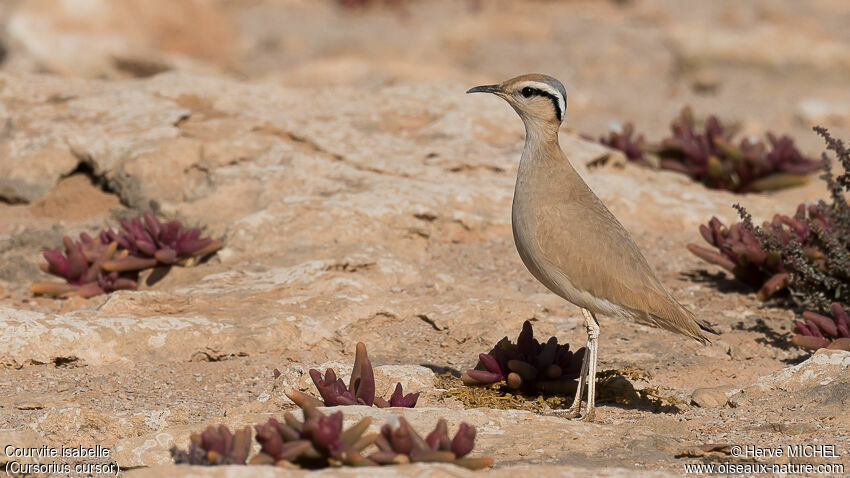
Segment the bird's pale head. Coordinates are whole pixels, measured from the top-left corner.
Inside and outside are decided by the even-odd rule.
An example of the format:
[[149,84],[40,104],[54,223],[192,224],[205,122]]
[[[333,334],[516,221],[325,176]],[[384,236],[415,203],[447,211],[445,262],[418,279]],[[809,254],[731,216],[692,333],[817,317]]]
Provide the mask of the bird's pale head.
[[556,130],[563,121],[566,108],[566,90],[560,81],[550,76],[539,74],[526,74],[505,81],[496,85],[484,85],[469,89],[466,93],[492,93],[507,101],[515,110],[523,120],[527,126],[554,126]]

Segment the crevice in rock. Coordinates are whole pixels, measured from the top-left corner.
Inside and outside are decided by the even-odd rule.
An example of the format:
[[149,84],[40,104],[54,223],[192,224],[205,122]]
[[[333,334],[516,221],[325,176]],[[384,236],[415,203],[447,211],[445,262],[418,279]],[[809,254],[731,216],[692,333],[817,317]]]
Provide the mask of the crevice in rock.
[[394,321],[398,319],[398,317],[394,314],[390,312],[384,311],[379,311],[367,320],[370,321],[377,318],[383,318],[390,319]]
[[18,205],[27,204],[29,201],[22,196],[9,192],[0,191],[0,202],[9,205]]
[[[180,128],[188,121],[191,119],[192,115],[191,113],[187,113],[187,114],[182,115],[173,123],[172,124],[173,127]],[[187,134],[186,136],[190,137],[192,136]]]
[[457,173],[472,172],[480,170],[497,174],[501,174],[505,172],[505,169],[497,166],[491,165],[486,165],[480,164],[478,165],[462,164],[445,169],[449,172],[453,173]]
[[289,142],[298,144],[305,150],[309,152],[317,153],[322,156],[328,157],[333,160],[338,161],[343,161],[344,159],[341,155],[330,152],[322,148],[316,143],[304,137],[279,127],[267,123],[256,126],[251,129],[252,132],[276,136]]
[[60,367],[74,367],[81,366],[79,362],[79,358],[75,356],[68,356],[66,357],[54,357],[52,361],[55,367],[59,368]]
[[345,262],[343,263],[338,263],[332,264],[325,268],[326,271],[351,272],[350,273],[356,272],[359,270],[368,270],[372,269],[376,266],[376,262],[371,262],[355,263]]
[[426,315],[424,314],[418,314],[417,317],[418,318],[431,326],[434,330],[439,331],[441,331],[446,330],[437,325],[435,321]]
[[329,152],[321,147],[316,143],[304,137],[291,132],[280,130],[286,138],[293,142],[305,145],[312,151],[330,157],[335,160],[340,161],[344,161],[343,155]]
[[62,176],[62,179],[75,175],[83,175],[87,177],[93,185],[105,193],[112,195],[117,196],[122,205],[129,207],[120,194],[110,183],[107,179],[104,174],[97,174],[93,163],[90,157],[73,152],[73,153],[79,160],[76,168],[70,172]]
[[420,213],[414,214],[414,218],[427,222],[432,222],[437,219],[437,215],[430,213],[425,212],[427,213]]
[[168,71],[173,70],[173,66],[164,60],[157,58],[151,58],[128,56],[116,56],[112,58],[113,66],[119,71],[130,75],[137,78],[147,78]]
[[308,138],[272,125],[267,123],[252,128],[251,132],[256,132],[270,134],[281,138],[289,142],[301,146],[302,150],[310,153],[314,153],[318,155],[334,161],[344,162],[346,164],[359,171],[375,173],[376,174],[400,177],[411,177],[407,174],[392,172],[373,167],[367,166],[347,160],[344,156],[326,150],[316,143]]
[[460,370],[446,365],[439,365],[431,363],[420,363],[420,366],[430,369],[433,372],[438,375],[450,375],[455,378],[460,379],[462,374]]
[[198,350],[192,354],[189,360],[191,362],[218,362],[228,360],[230,360],[241,357],[247,357],[248,353],[241,351],[233,353],[220,352],[206,347],[204,350]]

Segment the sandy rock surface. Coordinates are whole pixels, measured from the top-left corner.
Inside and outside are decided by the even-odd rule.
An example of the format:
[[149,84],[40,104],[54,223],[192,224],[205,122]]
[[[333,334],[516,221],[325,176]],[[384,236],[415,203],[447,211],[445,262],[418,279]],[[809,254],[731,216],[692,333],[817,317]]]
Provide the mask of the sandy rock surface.
[[[697,281],[705,267],[680,245],[698,239],[696,225],[740,199],[757,215],[770,214],[779,196],[790,204],[815,198],[819,190],[811,186],[771,196],[736,196],[703,188],[677,175],[627,165],[585,168],[612,153],[565,133],[560,141],[593,187],[632,232],[667,285],[686,304],[717,324],[722,336],[707,347],[659,331],[612,319],[603,320],[601,364],[634,390],[657,389],[661,402],[642,401],[636,393],[624,403],[601,404],[599,423],[586,424],[524,411],[469,409],[434,390],[434,372],[459,372],[474,365],[477,356],[506,334],[515,336],[523,319],[534,319],[539,335],[555,334],[578,347],[584,339],[579,312],[534,283],[516,256],[510,234],[509,213],[514,174],[522,140],[519,121],[499,103],[441,92],[463,90],[458,84],[402,86],[380,90],[377,108],[367,108],[357,87],[314,92],[186,74],[165,74],[149,79],[104,83],[6,74],[0,100],[20,105],[14,137],[25,142],[44,135],[57,139],[88,173],[51,179],[61,186],[28,204],[0,208],[8,233],[4,238],[4,297],[0,319],[7,336],[0,346],[10,406],[3,407],[2,427],[35,431],[45,443],[64,444],[70,432],[84,443],[109,445],[121,468],[168,464],[167,449],[207,423],[224,422],[234,427],[262,421],[293,405],[281,393],[288,385],[310,391],[306,368],[331,365],[344,374],[356,341],[367,342],[375,364],[403,366],[378,370],[379,394],[389,394],[389,384],[401,379],[407,390],[424,392],[418,409],[403,412],[412,422],[430,428],[439,416],[479,427],[479,452],[496,457],[497,466],[537,464],[605,470],[612,467],[681,471],[680,451],[699,444],[799,440],[829,432],[846,444],[846,421],[823,404],[776,409],[776,394],[802,397],[809,393],[796,381],[817,371],[820,397],[843,395],[847,360],[837,352],[816,355],[793,373],[782,369],[806,357],[788,343],[789,312],[759,306],[752,295],[719,292],[713,282]],[[54,245],[60,235],[93,230],[148,205],[157,212],[207,226],[206,232],[227,244],[213,260],[192,268],[175,268],[162,279],[139,289],[86,300],[58,301],[30,296],[27,283],[41,278],[38,249]],[[64,209],[43,207],[73,193],[89,213],[66,217]],[[700,398],[706,387],[724,395],[740,388],[732,409],[716,397]],[[347,410],[350,419],[369,412],[379,424],[392,411]],[[35,107],[39,100],[61,94],[63,102]],[[271,368],[280,368],[283,378],[273,381]],[[780,430],[797,430],[790,438]]]
[[[844,2],[821,1],[809,11],[792,2],[702,2],[691,11],[677,2],[505,2],[502,9],[473,2],[411,2],[409,9],[343,12],[325,3],[289,0],[182,2],[180,15],[192,16],[204,28],[177,30],[157,13],[165,2],[61,2],[66,12],[41,1],[0,5],[3,46],[8,57],[0,69],[0,360],[0,443],[19,447],[102,446],[129,476],[471,476],[459,467],[420,464],[391,469],[303,471],[232,467],[202,468],[171,465],[168,450],[212,423],[238,427],[265,421],[295,407],[282,391],[290,387],[314,394],[307,370],[333,367],[347,377],[358,340],[367,344],[382,397],[398,382],[422,395],[416,410],[344,408],[348,423],[368,414],[375,430],[392,414],[401,413],[422,431],[441,418],[478,427],[476,455],[495,457],[494,476],[677,476],[694,463],[850,463],[850,428],[846,408],[850,354],[834,350],[809,354],[790,343],[793,311],[760,303],[752,292],[687,252],[684,244],[702,241],[696,227],[714,215],[729,223],[738,201],[761,220],[823,196],[824,188],[816,178],[803,187],[766,195],[739,195],[707,189],[680,175],[635,166],[577,133],[601,134],[612,119],[637,121],[656,137],[683,103],[741,119],[744,131],[760,135],[766,128],[793,133],[808,154],[818,154],[821,146],[809,127],[821,122],[846,139],[848,50]],[[542,288],[522,266],[511,237],[510,205],[524,134],[516,114],[497,99],[462,94],[470,86],[533,70],[549,71],[566,81],[571,103],[559,141],[576,168],[631,233],[671,293],[721,332],[710,346],[617,319],[602,318],[597,423],[571,422],[539,411],[469,408],[447,389],[445,374],[459,375],[504,336],[516,337],[524,320],[532,320],[538,338],[555,336],[577,348],[586,341],[580,311]],[[139,289],[86,299],[54,300],[29,294],[30,283],[49,279],[39,268],[43,249],[59,247],[62,236],[96,231],[147,210],[197,226],[226,245],[208,262],[142,277]],[[840,458],[730,457],[730,445],[770,446],[835,444]],[[93,44],[92,51],[58,49],[49,39],[65,38],[63,45]],[[86,17],[80,8],[111,4]]]
[[[5,2],[13,6],[5,17],[5,40],[12,52],[11,69],[34,69],[65,75],[88,77],[149,76],[175,68],[216,70],[227,67],[233,60],[234,26],[229,18],[211,2],[192,0],[173,2],[154,0],[127,0],[119,2],[104,0],[67,0],[59,2],[48,0],[28,0],[24,2]],[[191,29],[184,28],[188,20],[193,24]]]

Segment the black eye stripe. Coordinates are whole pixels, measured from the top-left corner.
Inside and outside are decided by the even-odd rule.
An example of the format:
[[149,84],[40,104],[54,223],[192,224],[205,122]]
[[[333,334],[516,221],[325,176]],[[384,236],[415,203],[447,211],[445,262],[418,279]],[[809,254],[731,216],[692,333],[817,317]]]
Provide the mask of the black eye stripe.
[[551,101],[555,110],[556,115],[560,121],[562,119],[563,113],[561,110],[559,103],[559,98],[553,94],[542,90],[530,87],[524,87],[521,91],[522,96],[529,98],[533,96],[541,96],[549,98]]

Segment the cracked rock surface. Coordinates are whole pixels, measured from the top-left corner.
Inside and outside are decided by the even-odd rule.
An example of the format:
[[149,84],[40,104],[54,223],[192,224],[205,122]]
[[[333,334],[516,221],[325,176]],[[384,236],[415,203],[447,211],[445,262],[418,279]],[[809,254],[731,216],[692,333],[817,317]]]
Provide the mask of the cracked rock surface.
[[[710,346],[611,318],[602,320],[601,370],[638,370],[600,386],[600,393],[633,390],[624,399],[601,405],[598,424],[572,422],[527,411],[464,409],[462,403],[435,390],[434,373],[463,371],[503,335],[515,336],[523,319],[532,319],[541,338],[554,334],[577,347],[585,340],[579,311],[535,284],[516,257],[510,233],[509,210],[521,134],[510,110],[439,94],[447,85],[399,86],[374,93],[385,97],[377,111],[359,106],[360,89],[339,87],[328,100],[292,89],[173,72],[144,80],[68,82],[55,77],[5,75],[0,98],[27,106],[60,91],[69,97],[58,107],[21,107],[22,128],[14,133],[24,141],[45,135],[58,139],[90,172],[55,178],[58,186],[28,205],[3,205],[0,216],[11,233],[3,237],[3,258],[15,267],[4,278],[0,320],[6,333],[0,349],[5,369],[0,374],[9,399],[0,417],[3,428],[34,431],[43,443],[64,444],[70,431],[84,443],[109,445],[121,467],[150,467],[150,474],[170,461],[166,450],[209,422],[235,426],[263,421],[292,407],[270,372],[280,368],[288,385],[310,391],[305,371],[331,361],[349,363],[355,341],[367,343],[375,365],[396,367],[378,376],[403,381],[407,391],[424,391],[419,408],[402,413],[429,428],[438,416],[479,426],[479,453],[495,456],[497,467],[541,465],[541,473],[587,469],[681,470],[680,450],[702,443],[804,441],[828,433],[847,444],[846,423],[838,412],[847,360],[841,352],[817,354],[792,372],[782,368],[806,358],[787,341],[791,312],[760,306],[751,294],[718,292],[712,282],[695,280],[706,267],[677,245],[696,240],[696,225],[739,199],[757,214],[768,215],[780,196],[788,205],[815,197],[817,188],[807,187],[764,198],[710,191],[679,176],[630,166],[586,169],[609,151],[565,133],[560,138],[572,161],[635,236],[663,280],[680,300],[717,324],[723,334]],[[29,295],[27,284],[40,278],[38,250],[65,234],[101,227],[147,205],[160,213],[206,225],[208,235],[223,238],[226,246],[213,260],[191,268],[175,268],[161,280],[107,296],[59,301]],[[733,409],[718,399],[691,406],[693,392],[707,388],[732,394]],[[393,130],[384,127],[413,109],[430,119]],[[393,410],[350,410],[345,415],[374,414],[377,427]],[[67,199],[85,204],[76,216],[65,216]],[[651,390],[662,400],[654,405],[639,398],[638,390]],[[508,146],[486,140],[504,133],[516,139]],[[815,392],[823,401],[803,400]],[[106,117],[106,123],[85,120]]]
[[[392,414],[401,413],[420,431],[445,416],[452,430],[463,420],[479,429],[474,455],[495,457],[494,475],[680,476],[686,463],[747,462],[704,446],[834,444],[842,456],[822,462],[847,463],[850,452],[847,406],[849,352],[823,351],[811,355],[790,343],[793,311],[758,302],[754,294],[690,254],[683,245],[701,241],[697,227],[713,215],[728,223],[738,201],[760,220],[824,195],[821,182],[768,195],[737,195],[705,188],[677,174],[623,164],[613,152],[583,139],[575,131],[593,132],[613,116],[645,123],[649,132],[662,131],[681,103],[689,99],[795,132],[809,155],[819,154],[820,144],[805,133],[820,110],[810,105],[842,98],[848,39],[819,37],[807,22],[789,39],[775,33],[798,9],[788,1],[758,30],[735,29],[757,17],[753,6],[729,11],[737,2],[713,2],[706,21],[690,19],[676,2],[647,1],[622,9],[611,2],[543,2],[519,22],[508,12],[457,13],[452,22],[436,22],[428,15],[449,4],[415,2],[406,21],[380,9],[348,19],[320,2],[185,2],[199,23],[240,38],[233,52],[210,49],[204,38],[157,43],[125,24],[126,11],[98,21],[104,32],[125,31],[126,39],[73,64],[58,51],[51,57],[20,27],[36,17],[58,15],[48,1],[3,8],[10,57],[0,70],[0,309],[0,442],[21,446],[105,446],[128,476],[471,476],[453,466],[418,464],[390,469],[309,471],[230,467],[202,468],[170,465],[168,449],[211,424],[226,423],[231,429],[277,417],[295,407],[282,392],[289,387],[315,394],[306,370],[332,367],[347,378],[358,340],[367,344],[381,397],[399,380],[407,392],[422,392],[417,409],[400,410],[345,407],[347,424],[368,415],[374,431]],[[574,422],[530,410],[469,408],[447,389],[446,373],[459,375],[505,335],[515,340],[523,320],[532,320],[537,338],[556,336],[576,349],[586,341],[580,311],[542,288],[522,266],[511,237],[510,206],[524,131],[514,112],[494,99],[462,95],[468,87],[555,62],[564,53],[575,66],[552,71],[576,90],[559,140],[571,161],[633,236],[672,295],[722,332],[709,346],[617,319],[602,318],[597,423]],[[48,278],[38,269],[43,249],[59,247],[62,236],[95,231],[147,210],[197,226],[226,245],[208,262],[142,278],[139,289],[86,299],[54,300],[29,294],[28,284]],[[394,59],[391,49],[332,55],[342,40],[329,34],[297,49],[285,49],[301,29],[352,21],[350,44],[362,46],[374,27],[404,43],[407,30],[427,27],[433,32],[407,60]],[[670,86],[657,78],[658,71],[676,71],[679,88],[722,77],[719,96],[703,97],[685,91],[669,101]],[[788,66],[758,44],[764,38],[812,47],[819,55],[791,51]],[[769,92],[808,105],[800,119],[766,99]],[[817,72],[824,88],[800,94],[808,69]],[[92,35],[76,23],[47,22],[69,35]],[[279,28],[289,7],[305,14],[291,29]],[[505,58],[497,63],[477,38],[494,40]],[[539,62],[528,62],[527,50],[510,47],[517,38],[534,47]],[[845,138],[841,114],[827,112],[837,137]],[[604,45],[612,61],[600,65],[590,45]],[[658,109],[627,96],[626,80]],[[756,77],[766,91],[734,93]],[[822,2],[818,15],[829,19],[841,7]],[[139,24],[161,21],[138,9]],[[832,33],[837,27],[828,19],[814,25]],[[674,52],[652,49],[672,38]],[[680,58],[698,70],[674,70]],[[787,463],[788,458],[755,458],[756,462]],[[762,131],[764,124],[744,123],[745,131]],[[541,17],[561,20],[539,29]],[[773,68],[790,68],[788,77],[771,73]],[[140,9],[161,2],[126,2]],[[565,53],[554,40],[576,46]]]

